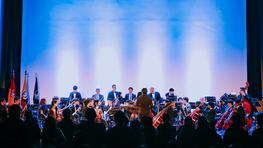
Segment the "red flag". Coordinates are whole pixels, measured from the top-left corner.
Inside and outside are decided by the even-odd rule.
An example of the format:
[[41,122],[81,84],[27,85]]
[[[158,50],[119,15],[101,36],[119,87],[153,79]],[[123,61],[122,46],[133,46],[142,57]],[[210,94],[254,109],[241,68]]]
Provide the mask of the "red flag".
[[24,80],[22,91],[21,100],[20,104],[21,104],[22,111],[26,110],[27,104],[29,104],[30,98],[29,93],[28,80],[28,76],[27,71],[25,71],[25,75]]
[[13,70],[11,82],[8,95],[8,105],[10,106],[14,104],[14,100],[16,95],[16,91],[15,80],[14,72]]

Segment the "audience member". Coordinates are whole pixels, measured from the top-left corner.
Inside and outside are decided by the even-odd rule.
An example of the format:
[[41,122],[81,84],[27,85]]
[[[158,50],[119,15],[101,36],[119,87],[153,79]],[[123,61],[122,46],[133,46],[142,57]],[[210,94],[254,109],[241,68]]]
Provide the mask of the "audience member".
[[70,109],[65,109],[63,112],[63,117],[62,121],[57,124],[58,128],[60,128],[64,134],[67,141],[67,144],[70,145],[72,144],[72,141],[74,133],[76,130],[76,125],[72,122],[71,117],[71,113]]
[[263,146],[263,139],[262,141],[263,137],[263,113],[260,113],[260,114],[256,116],[257,128],[253,133],[252,136],[252,147],[255,148],[262,148]]
[[56,121],[52,116],[48,116],[46,120],[45,121],[42,136],[42,146],[45,147],[65,147],[66,145],[66,139],[62,131],[58,128],[57,129]]
[[239,116],[239,114],[235,114],[234,116],[233,114],[232,120],[233,122],[229,129],[227,129],[224,135],[223,140],[225,146],[240,147],[248,147],[249,138],[248,134],[246,130],[244,130],[243,125],[242,117]]
[[81,120],[79,125],[77,127],[77,131],[73,139],[73,145],[76,146],[84,146],[99,147],[103,146],[105,143],[104,144],[105,138],[105,128],[104,124],[100,124],[95,122],[96,117],[96,113],[94,109],[92,108],[88,108],[86,109],[85,118],[87,120]]

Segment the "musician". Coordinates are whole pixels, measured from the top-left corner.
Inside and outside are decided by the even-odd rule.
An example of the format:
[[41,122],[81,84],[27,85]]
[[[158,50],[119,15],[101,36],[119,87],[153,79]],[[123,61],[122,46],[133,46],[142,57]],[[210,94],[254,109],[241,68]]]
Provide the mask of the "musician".
[[174,92],[175,90],[172,88],[170,88],[168,93],[165,94],[166,100],[172,102],[177,100],[177,97]]
[[242,105],[244,109],[245,113],[246,123],[248,129],[251,128],[252,124],[253,109],[253,107],[249,100],[248,100],[247,96],[244,96],[242,100]]
[[246,121],[245,123],[245,112],[243,106],[242,108],[241,100],[240,99],[236,99],[235,102],[234,106],[235,104],[235,114],[238,115],[239,118],[241,118],[242,124],[243,125],[245,125]]
[[5,111],[3,110],[7,111],[6,100],[4,98],[0,98],[0,111]]
[[206,115],[208,123],[210,126],[210,128],[214,128],[215,124],[215,118],[216,112],[215,114],[214,106],[215,106],[213,102],[209,102],[207,108],[207,114]]
[[82,104],[77,100],[79,99],[73,99],[72,102],[71,111],[71,115],[72,113],[73,118],[77,118],[80,117],[80,111],[81,113]]
[[142,92],[140,91],[138,91],[137,96],[137,98],[141,96],[142,94]]
[[233,113],[234,105],[233,107],[233,102],[232,100],[228,100],[227,105],[226,111],[225,111],[217,122],[215,126],[215,127],[219,129],[223,128],[225,129],[229,128],[232,121],[231,120]]
[[122,96],[121,98],[121,92],[116,91],[116,86],[114,83],[112,86],[112,91],[109,92],[107,98],[108,104],[109,106],[113,106],[115,102],[118,102],[120,98],[121,100]]
[[48,108],[47,103],[46,105],[46,100],[47,99],[43,98],[40,100],[39,109],[39,117],[40,121],[43,121],[47,118],[49,109]]
[[104,102],[104,96],[100,94],[100,90],[98,87],[96,90],[96,94],[95,94],[92,96],[93,100],[97,100],[101,102]]
[[130,101],[134,102],[136,97],[136,96],[133,92],[133,88],[131,87],[129,87],[128,90],[129,91],[125,96],[124,100],[125,102]]
[[153,115],[151,111],[151,110],[153,106],[153,102],[151,98],[147,95],[147,88],[143,88],[142,91],[142,95],[138,98],[137,99],[136,103],[136,107],[138,107],[138,112],[140,120],[141,118],[141,117],[145,116],[149,117],[153,117]]
[[149,98],[152,98],[153,102],[153,106],[152,111],[155,116],[158,112],[159,110],[159,104],[162,100],[161,101],[161,97],[160,93],[155,91],[154,87],[151,87],[150,89],[150,93],[148,95]]
[[75,86],[73,86],[73,91],[71,92],[69,96],[69,100],[70,102],[74,99],[76,99],[80,101],[82,99],[81,94],[82,93],[78,92],[78,88],[75,84]]
[[161,101],[161,96],[159,92],[155,91],[155,88],[153,87],[150,88],[150,93],[148,94],[148,98],[149,97],[158,102]]
[[239,94],[237,98],[240,100],[241,100],[245,97],[247,97],[249,100],[249,96],[247,92],[247,88],[248,86],[244,87],[240,87],[240,89]]
[[52,102],[51,103],[51,107],[50,107],[48,115],[52,117],[57,120],[58,118],[58,99],[57,98],[53,98]]
[[188,97],[184,97],[183,100],[182,104],[183,102],[183,107],[185,107],[187,114],[190,114],[191,112],[192,107],[191,106],[189,102],[189,98]]
[[224,114],[224,113],[226,110],[226,108],[224,104],[225,104],[223,100],[219,100],[221,101],[218,101],[216,107],[215,108],[216,114],[220,115]]

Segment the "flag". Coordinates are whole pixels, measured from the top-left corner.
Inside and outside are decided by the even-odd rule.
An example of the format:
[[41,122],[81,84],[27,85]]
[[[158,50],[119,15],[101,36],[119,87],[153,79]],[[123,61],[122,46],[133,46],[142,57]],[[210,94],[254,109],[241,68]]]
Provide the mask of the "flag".
[[14,100],[16,95],[16,91],[15,80],[14,72],[13,70],[11,82],[8,94],[8,105],[10,106],[14,104]]
[[34,92],[33,97],[33,103],[34,105],[38,105],[39,103],[39,97],[40,99],[39,93],[38,80],[37,75],[36,73],[35,80]]
[[30,101],[29,91],[28,82],[28,74],[26,70],[25,72],[24,81],[22,91],[21,100],[20,104],[21,104],[22,111],[26,111],[25,110],[27,106],[28,103],[29,105]]

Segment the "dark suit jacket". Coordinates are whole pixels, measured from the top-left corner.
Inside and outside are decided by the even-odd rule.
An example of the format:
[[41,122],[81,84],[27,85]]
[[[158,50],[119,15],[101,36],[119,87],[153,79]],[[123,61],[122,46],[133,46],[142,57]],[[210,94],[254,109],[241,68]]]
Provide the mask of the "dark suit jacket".
[[69,96],[69,101],[72,101],[73,97],[74,99],[74,94],[76,94],[76,98],[79,100],[83,99],[82,98],[80,93],[78,92],[71,92]]
[[154,95],[155,93],[155,97],[154,99],[151,93],[148,94],[148,98],[149,97],[155,100],[156,101],[161,101],[161,96],[159,92],[155,92]]
[[[129,99],[129,94],[128,92],[125,96],[124,101],[128,101]],[[134,94],[132,94],[131,101],[135,101],[134,100],[136,97],[136,95]]]
[[[114,99],[114,95],[113,91],[111,91],[108,93],[107,100],[113,101]],[[121,93],[116,91],[115,94],[116,92],[116,97],[119,98],[121,98]]]
[[[98,101],[99,100],[100,101],[104,101],[104,96],[100,94],[99,95]],[[95,100],[97,100],[97,94],[95,94],[91,97]]]

